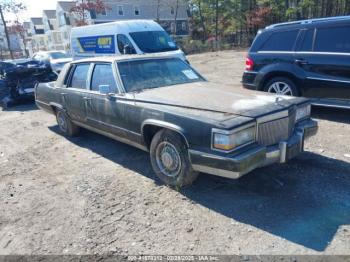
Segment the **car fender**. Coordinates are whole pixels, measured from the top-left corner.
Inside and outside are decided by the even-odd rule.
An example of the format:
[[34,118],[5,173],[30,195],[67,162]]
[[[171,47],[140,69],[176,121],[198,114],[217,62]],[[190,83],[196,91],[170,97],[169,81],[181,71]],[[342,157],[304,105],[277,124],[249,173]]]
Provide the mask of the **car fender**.
[[143,120],[141,127],[141,134],[143,138],[144,136],[144,128],[148,125],[160,127],[168,129],[176,132],[182,136],[188,148],[189,148],[189,143],[187,138],[185,135],[185,130],[181,127],[175,124],[160,120],[154,119],[148,119],[144,121]]

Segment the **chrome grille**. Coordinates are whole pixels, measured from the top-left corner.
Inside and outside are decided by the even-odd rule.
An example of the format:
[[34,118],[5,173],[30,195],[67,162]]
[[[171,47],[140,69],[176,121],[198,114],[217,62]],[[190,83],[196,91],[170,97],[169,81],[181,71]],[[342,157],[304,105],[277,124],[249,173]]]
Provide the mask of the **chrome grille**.
[[258,126],[258,143],[265,146],[273,145],[286,140],[291,136],[294,130],[295,122],[295,111],[291,112],[289,116],[277,119],[271,120],[267,122],[259,123]]

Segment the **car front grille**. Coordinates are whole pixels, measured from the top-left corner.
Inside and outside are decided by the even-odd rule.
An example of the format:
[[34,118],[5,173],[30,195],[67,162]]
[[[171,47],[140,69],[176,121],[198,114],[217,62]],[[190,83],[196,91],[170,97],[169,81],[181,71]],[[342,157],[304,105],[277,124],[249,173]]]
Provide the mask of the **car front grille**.
[[258,123],[258,143],[262,145],[267,146],[273,145],[286,140],[291,136],[294,130],[295,122],[295,110],[287,116],[282,118],[276,119],[271,120],[266,122]]

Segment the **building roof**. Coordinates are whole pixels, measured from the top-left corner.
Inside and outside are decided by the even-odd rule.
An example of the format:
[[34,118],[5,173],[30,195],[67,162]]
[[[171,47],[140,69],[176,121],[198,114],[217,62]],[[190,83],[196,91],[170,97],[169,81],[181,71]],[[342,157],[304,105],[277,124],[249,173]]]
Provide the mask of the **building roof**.
[[62,9],[66,12],[70,12],[71,8],[75,6],[76,2],[74,1],[58,1],[58,5],[60,5]]
[[47,17],[49,19],[56,19],[56,10],[43,10],[43,12]]
[[41,17],[33,17],[29,19],[31,20],[31,22],[35,25],[43,25],[43,22]]

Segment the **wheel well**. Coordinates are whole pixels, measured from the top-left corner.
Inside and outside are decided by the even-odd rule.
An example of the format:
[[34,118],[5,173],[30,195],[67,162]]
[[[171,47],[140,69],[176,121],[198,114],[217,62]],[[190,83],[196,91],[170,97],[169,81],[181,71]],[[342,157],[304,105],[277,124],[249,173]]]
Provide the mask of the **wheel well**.
[[148,124],[143,127],[143,133],[142,131],[144,141],[146,145],[147,148],[149,149],[153,138],[155,134],[159,131],[163,129],[171,131],[175,133],[178,133],[185,144],[188,146],[188,143],[186,139],[182,133],[176,130],[174,130],[170,128],[154,125]]
[[296,77],[292,74],[285,72],[274,72],[269,74],[263,79],[262,83],[259,88],[260,91],[263,91],[266,84],[272,79],[278,77],[283,77],[287,78],[292,81],[295,85],[299,92],[300,93],[301,93],[301,89],[300,89],[298,81]]

